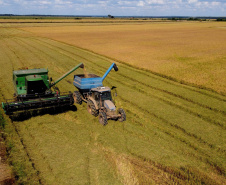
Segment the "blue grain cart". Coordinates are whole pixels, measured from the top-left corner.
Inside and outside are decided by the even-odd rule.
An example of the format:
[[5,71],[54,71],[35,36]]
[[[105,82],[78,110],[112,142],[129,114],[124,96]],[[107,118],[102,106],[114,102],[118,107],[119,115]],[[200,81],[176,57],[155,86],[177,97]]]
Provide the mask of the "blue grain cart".
[[104,87],[102,83],[103,81],[112,69],[113,67],[115,71],[118,71],[118,68],[115,63],[113,63],[102,77],[92,74],[84,75],[86,74],[75,75],[73,84],[78,90],[73,92],[74,102],[75,102],[81,105],[83,101],[87,103],[87,109],[89,113],[95,116],[99,116],[99,122],[104,125],[106,125],[108,119],[112,119],[121,121],[125,121],[126,120],[126,116],[125,111],[121,108],[117,109],[116,111],[116,107],[113,102],[111,93],[111,89],[108,87]]

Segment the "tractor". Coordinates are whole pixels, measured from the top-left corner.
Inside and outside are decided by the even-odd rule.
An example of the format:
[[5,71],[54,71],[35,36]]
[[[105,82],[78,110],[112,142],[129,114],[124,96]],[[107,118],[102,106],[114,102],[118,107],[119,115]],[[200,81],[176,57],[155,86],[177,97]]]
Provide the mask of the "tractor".
[[74,102],[81,105],[83,101],[87,103],[87,109],[89,113],[96,117],[99,116],[99,121],[102,125],[106,125],[108,123],[108,119],[111,119],[121,121],[121,122],[126,120],[126,116],[125,111],[121,108],[120,107],[117,111],[111,94],[111,89],[108,87],[104,87],[102,83],[113,67],[115,71],[118,71],[118,66],[114,63],[113,63],[106,72],[103,77],[98,76],[94,74],[83,75],[85,74],[74,75],[74,83],[73,81],[74,86],[78,89],[78,91],[74,91],[73,95],[74,99]]

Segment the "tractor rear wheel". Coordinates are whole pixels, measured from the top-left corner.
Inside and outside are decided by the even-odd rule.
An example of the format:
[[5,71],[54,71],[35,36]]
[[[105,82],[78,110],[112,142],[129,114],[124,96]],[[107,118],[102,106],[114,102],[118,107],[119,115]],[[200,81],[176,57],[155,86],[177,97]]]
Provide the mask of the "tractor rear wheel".
[[100,112],[99,115],[99,121],[102,125],[106,125],[108,123],[107,120],[107,116],[105,112]]
[[74,91],[73,96],[75,104],[76,103],[81,105],[82,103],[82,96],[80,92],[78,91]]
[[118,109],[118,114],[120,114],[120,118],[119,116],[118,121],[122,122],[126,120],[126,116],[125,111],[121,108]]
[[98,112],[99,112],[96,108],[93,102],[94,101],[88,100],[87,103],[87,108],[88,112],[96,117],[97,115],[98,117]]

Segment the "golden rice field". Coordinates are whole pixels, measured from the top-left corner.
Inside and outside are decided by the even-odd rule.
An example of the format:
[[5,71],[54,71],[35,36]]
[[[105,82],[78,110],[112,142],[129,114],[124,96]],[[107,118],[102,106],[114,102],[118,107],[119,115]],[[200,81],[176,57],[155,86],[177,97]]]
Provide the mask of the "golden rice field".
[[[196,23],[172,22],[174,23],[116,24],[88,24],[48,23],[30,23],[16,24],[4,23],[0,24],[0,103],[13,96],[14,90],[12,80],[12,71],[23,67],[34,68],[49,68],[49,75],[56,79],[83,61],[88,72],[102,76],[111,64],[116,61],[119,71],[111,71],[103,84],[110,87],[116,86],[118,96],[116,100],[117,107],[122,107],[126,112],[128,119],[124,122],[109,121],[108,125],[102,127],[97,118],[87,113],[86,104],[76,105],[67,110],[51,111],[45,114],[24,114],[21,120],[11,120],[9,116],[3,114],[5,119],[3,135],[8,149],[9,161],[12,166],[18,183],[23,184],[111,184],[199,184],[220,185],[226,182],[226,153],[225,143],[226,135],[226,96],[218,92],[225,93],[225,52],[223,48],[225,44],[225,25],[221,23]],[[59,89],[63,92],[76,90],[72,83],[74,74],[83,73],[83,69],[79,69],[58,84]],[[188,84],[180,83],[182,79]],[[213,38],[213,29],[216,34]]]
[[171,77],[180,81],[212,89],[220,93],[226,94],[226,80],[225,76],[226,72],[226,23],[208,21],[206,22],[175,22],[141,23],[137,22],[133,24],[99,24],[59,25],[40,27],[27,27],[22,29],[31,32],[41,36],[70,44],[78,47],[87,49],[94,52],[131,65],[139,68],[146,69],[164,76]]

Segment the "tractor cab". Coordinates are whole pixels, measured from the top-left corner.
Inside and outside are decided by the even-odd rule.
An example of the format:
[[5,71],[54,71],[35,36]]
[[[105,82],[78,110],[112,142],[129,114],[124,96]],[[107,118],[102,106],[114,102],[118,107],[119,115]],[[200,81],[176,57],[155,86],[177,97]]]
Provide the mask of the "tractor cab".
[[112,100],[111,91],[109,87],[99,87],[95,88],[92,88],[91,91],[93,95],[93,97],[96,101],[103,100],[101,101],[108,100]]
[[104,107],[105,107],[110,110],[115,110],[115,106],[113,102],[112,103],[111,89],[108,87],[99,87],[95,88],[92,88],[91,91],[92,93],[92,97],[96,102],[99,108]]
[[97,101],[112,100],[111,91],[109,87],[96,87],[98,88],[93,88],[91,89],[92,95],[93,98]]

